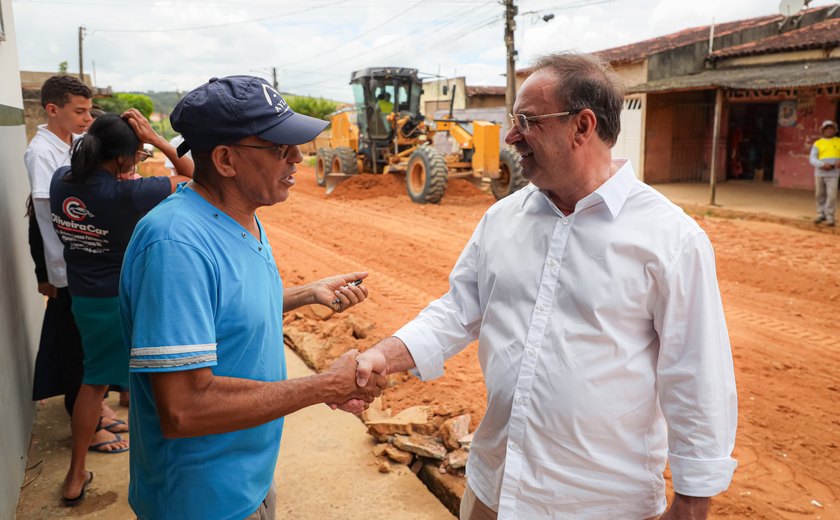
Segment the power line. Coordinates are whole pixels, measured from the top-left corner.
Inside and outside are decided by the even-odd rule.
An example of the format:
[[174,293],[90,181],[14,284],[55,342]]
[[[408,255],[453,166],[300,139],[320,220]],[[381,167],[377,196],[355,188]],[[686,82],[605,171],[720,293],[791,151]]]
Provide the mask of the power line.
[[[344,47],[350,43],[357,41],[363,37],[384,26],[400,17],[422,4],[425,0],[419,0],[419,1],[392,17],[386,20],[380,24],[360,34],[354,38],[341,44],[339,48]],[[324,55],[328,53],[335,52],[336,49],[329,49],[325,51],[299,60],[287,63],[290,65],[301,63]]]
[[[410,49],[415,51],[401,61],[410,61],[437,47],[450,45],[478,30],[493,25],[502,21],[503,17],[499,14],[484,19],[466,29],[459,29],[460,35],[455,31],[446,34],[432,42],[426,42],[416,46],[412,43],[392,53],[379,56],[376,60],[384,62],[400,56],[405,56],[405,52]],[[521,14],[531,14],[556,10],[572,9],[611,2],[615,0],[574,0],[568,3],[554,6],[549,8],[526,12]],[[298,89],[330,83],[330,79],[322,79],[301,84],[285,86],[287,88]],[[390,41],[351,58],[352,61],[356,61],[364,55],[382,48],[391,44]],[[449,24],[459,19],[458,14],[446,18]],[[433,30],[437,32],[444,26],[435,24]],[[347,60],[340,60],[333,63],[343,62],[346,66]],[[426,28],[421,28],[418,32],[423,32]],[[497,2],[484,2],[488,4]]]
[[[451,43],[469,35],[473,31],[491,25],[500,21],[501,14],[495,14],[489,19],[484,19],[478,23],[466,29],[457,28],[450,33],[445,34],[439,39],[427,44],[423,47],[423,51],[415,53],[411,58],[421,55],[426,51],[439,45]],[[297,89],[320,85],[332,82],[328,79],[324,79],[295,85],[287,85],[283,88]],[[389,55],[385,58],[381,58],[376,61],[385,61],[397,56],[406,50],[407,48]],[[350,72],[357,67],[349,67],[344,77],[348,77]],[[437,30],[438,26],[434,28]]]
[[[492,15],[488,18],[486,17],[477,23],[465,29],[458,29],[433,41],[428,41],[410,49],[414,51],[407,59],[413,59],[426,53],[431,49],[435,48],[441,45],[447,45],[468,36],[473,32],[492,25],[501,21],[502,15],[498,13]],[[382,58],[384,60],[390,60],[404,55],[403,53],[410,48],[404,48],[397,51]]]
[[91,32],[112,33],[156,33],[179,32],[210,29],[228,27],[258,22],[292,15],[341,4],[349,0],[338,0],[333,2],[317,5],[294,11],[257,18],[221,24],[176,28],[156,29],[90,29]]
[[[463,16],[475,9],[469,6],[467,9],[453,13],[437,20],[434,20],[423,26],[398,36],[405,40],[404,48],[415,47],[415,40],[420,40],[423,32],[438,32],[445,27],[464,20]],[[383,61],[381,57],[368,58],[369,55],[385,49],[392,50],[394,44],[393,40],[389,40],[355,55],[348,60],[357,63],[364,57],[367,61]],[[348,59],[338,59],[323,66],[328,67],[339,64],[347,66]],[[482,5],[495,3],[495,1],[485,1]]]
[[[421,38],[411,38],[412,34],[418,34],[427,31],[438,31],[443,27],[461,19],[457,13],[444,18],[440,23],[435,25],[429,24],[428,26],[419,28],[402,36],[409,41],[404,47],[406,48],[414,46],[413,40]],[[393,46],[393,42],[389,41],[350,58],[350,63],[357,63],[362,57],[374,52],[381,51],[385,47]],[[350,72],[359,67],[348,64],[348,60],[338,60],[334,62],[326,65],[323,67],[330,67],[335,64],[340,63],[344,66],[342,70],[346,71],[343,77],[348,77]],[[319,80],[295,86],[295,88],[299,88],[323,84],[330,80]],[[369,62],[386,60],[379,58],[365,58]],[[444,38],[450,35],[445,33]]]

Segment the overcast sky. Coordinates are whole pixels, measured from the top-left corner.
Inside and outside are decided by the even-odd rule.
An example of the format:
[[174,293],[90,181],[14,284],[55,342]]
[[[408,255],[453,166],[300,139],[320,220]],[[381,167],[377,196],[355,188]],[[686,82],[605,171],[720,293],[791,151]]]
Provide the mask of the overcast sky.
[[[350,101],[349,73],[359,68],[388,65],[414,67],[429,75],[466,76],[469,85],[504,85],[503,7],[501,0],[314,0],[308,1],[272,0],[164,0],[13,0],[21,70],[57,71],[59,63],[67,60],[70,72],[78,70],[78,26],[88,28],[84,42],[85,72],[95,72],[97,86],[111,86],[115,91],[142,90],[190,90],[215,75],[250,74],[270,77],[269,69],[277,66],[280,90]],[[516,67],[525,67],[539,54],[565,49],[595,51],[634,42],[696,26],[778,13],[779,0],[516,0],[520,10],[515,37],[519,56]],[[830,4],[838,0],[813,0],[811,7]],[[542,15],[555,14],[553,19],[544,23]]]

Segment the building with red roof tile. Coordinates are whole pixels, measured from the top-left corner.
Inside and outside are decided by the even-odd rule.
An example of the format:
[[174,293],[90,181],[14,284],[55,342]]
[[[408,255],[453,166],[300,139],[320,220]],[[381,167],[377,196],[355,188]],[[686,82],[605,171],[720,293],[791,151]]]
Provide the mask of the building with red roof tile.
[[[840,111],[840,4],[804,10],[792,16],[772,15],[708,26],[689,28],[675,33],[598,52],[624,80],[628,88],[621,120],[622,130],[613,156],[630,158],[639,175],[647,182],[709,181],[712,173],[712,148],[716,147],[716,181],[741,180],[772,182],[774,186],[813,189],[813,169],[807,160],[811,145],[820,135],[819,123],[827,119],[838,121]],[[716,104],[720,105],[721,121],[716,135],[713,126]],[[528,75],[528,68],[517,72],[520,83]]]

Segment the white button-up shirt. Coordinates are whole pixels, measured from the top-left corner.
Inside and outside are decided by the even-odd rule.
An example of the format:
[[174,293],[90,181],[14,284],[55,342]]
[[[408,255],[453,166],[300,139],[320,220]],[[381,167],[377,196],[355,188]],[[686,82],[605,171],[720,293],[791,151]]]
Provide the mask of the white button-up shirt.
[[[50,194],[49,190],[53,175],[58,168],[70,164],[70,145],[63,141],[43,125],[39,125],[36,134],[31,141],[24,156],[25,163],[30,183],[36,219],[43,239],[46,264],[49,282],[59,288],[67,287],[66,264],[63,255],[63,245],[59,239],[53,227],[49,200]],[[81,136],[73,135],[74,139]]]
[[705,233],[690,217],[654,190],[637,180],[628,161],[599,189],[577,203],[574,213],[564,216],[543,192],[531,185],[493,205],[483,217],[451,273],[449,293],[428,305],[414,320],[395,333],[407,346],[424,381],[442,375],[445,360],[478,338],[478,354],[487,389],[487,410],[473,440],[467,471],[468,482],[480,500],[499,513],[501,519],[564,518],[648,518],[662,513],[666,506],[663,470],[669,458],[676,492],[692,496],[712,496],[727,489],[737,462],[732,459],[737,419],[737,400],[730,346],[717,281],[712,247]]

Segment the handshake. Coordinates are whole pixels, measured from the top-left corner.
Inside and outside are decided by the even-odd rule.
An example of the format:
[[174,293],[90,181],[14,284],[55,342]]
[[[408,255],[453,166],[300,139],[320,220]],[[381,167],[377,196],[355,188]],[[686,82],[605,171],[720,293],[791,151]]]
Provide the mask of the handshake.
[[371,349],[361,354],[354,349],[345,353],[333,362],[329,369],[321,374],[325,381],[324,388],[326,397],[325,401],[333,410],[338,409],[357,415],[361,414],[375,398],[381,395],[383,390],[387,385],[387,365],[385,357],[381,352],[375,349]]

